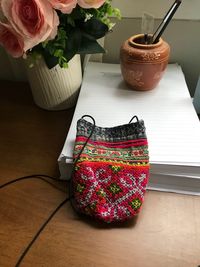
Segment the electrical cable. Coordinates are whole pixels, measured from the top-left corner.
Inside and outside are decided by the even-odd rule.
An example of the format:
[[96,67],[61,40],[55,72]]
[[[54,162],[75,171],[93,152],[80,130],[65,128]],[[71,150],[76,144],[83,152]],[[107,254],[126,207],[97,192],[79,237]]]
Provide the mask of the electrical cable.
[[[76,165],[78,161],[79,160],[82,153],[91,137],[94,132],[96,126],[96,122],[94,118],[92,116],[88,115],[84,115],[80,118],[83,119],[87,117],[91,119],[93,123],[91,132],[90,133],[81,149],[78,155],[74,160],[73,162],[72,177],[74,176],[75,168]],[[73,198],[72,190],[73,186],[73,181],[74,180],[70,179],[69,188],[69,194],[70,202],[71,206],[75,212],[79,213],[79,212],[76,208],[72,200]]]
[[16,264],[15,267],[19,267],[20,265],[20,264],[32,246],[46,226],[53,217],[62,206],[69,201],[69,198],[66,198],[65,200],[60,203],[57,207],[50,215],[42,225],[30,242],[21,255]]
[[38,174],[35,174],[31,175],[20,177],[5,183],[5,184],[0,185],[0,189],[1,189],[9,185],[22,180],[32,178],[37,178],[43,180],[45,180],[47,182],[44,178],[46,178],[56,181],[62,182],[66,182],[66,180],[62,180],[58,178],[53,177],[48,175]]
[[[19,258],[15,266],[15,267],[19,267],[24,258],[32,246],[46,226],[57,212],[58,212],[61,207],[70,200],[71,204],[71,205],[75,210],[75,208],[72,202],[73,195],[71,193],[70,187],[72,186],[72,182],[70,182],[69,189],[69,197],[67,198],[58,205],[57,207],[50,215],[45,221],[36,233],[35,235],[27,246],[24,251]],[[52,180],[61,182],[62,180],[53,177],[48,175],[36,174],[32,175],[30,175],[17,178],[8,182],[4,184],[0,185],[0,189],[1,189],[16,182],[21,181],[27,179],[34,178],[38,178],[43,180],[47,182],[44,178],[52,179]],[[93,122],[91,133],[89,135],[86,141],[78,155],[76,159],[74,161],[72,165],[75,166],[80,157],[80,156],[88,142],[92,135],[96,126],[96,125],[95,121],[93,117],[89,115],[85,115],[81,118],[84,119],[85,117],[89,117]],[[74,172],[74,167],[73,167],[72,175]],[[57,188],[56,188],[56,189],[60,190]]]
[[[15,267],[19,267],[24,258],[39,236],[40,234],[53,217],[59,210],[62,206],[70,200],[70,197],[68,197],[57,206],[57,207],[49,216],[41,226],[23,252],[20,256],[15,266]],[[27,179],[35,178],[40,179],[55,187],[56,189],[61,191],[64,192],[45,179],[46,178],[56,181],[63,182],[67,182],[47,175],[39,174],[33,174],[35,175],[30,175],[17,178],[1,185],[0,184],[0,189],[1,189],[16,182],[21,181]]]

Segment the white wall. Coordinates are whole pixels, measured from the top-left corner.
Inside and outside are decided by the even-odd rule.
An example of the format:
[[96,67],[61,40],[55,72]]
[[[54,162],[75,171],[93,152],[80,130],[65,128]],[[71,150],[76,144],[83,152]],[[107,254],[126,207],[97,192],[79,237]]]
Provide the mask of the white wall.
[[[141,17],[145,11],[146,12],[151,14],[156,18],[163,18],[163,17],[170,7],[174,2],[174,0],[113,0],[113,4],[114,6],[119,8],[121,11],[123,17],[129,17],[133,18],[137,17]],[[177,11],[174,17],[176,19],[200,20],[200,0],[182,0],[182,2]]]

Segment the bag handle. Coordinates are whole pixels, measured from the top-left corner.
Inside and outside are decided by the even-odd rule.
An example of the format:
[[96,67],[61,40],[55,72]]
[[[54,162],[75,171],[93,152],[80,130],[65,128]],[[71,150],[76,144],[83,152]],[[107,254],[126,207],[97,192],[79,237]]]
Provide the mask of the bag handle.
[[[81,154],[82,154],[83,151],[88,142],[92,135],[96,126],[96,123],[94,118],[90,115],[84,115],[80,118],[82,119],[86,118],[86,117],[91,119],[93,123],[93,126],[91,132],[82,148],[74,162],[73,161],[74,167],[75,165],[79,159]],[[129,125],[135,118],[138,123],[139,121],[139,120],[137,116],[135,115],[134,115],[129,122]]]
[[137,116],[135,116],[137,115],[133,116],[129,122],[129,124],[135,119],[136,119],[138,123],[139,121],[139,120]]
[[93,122],[93,126],[91,132],[88,137],[82,148],[77,157],[74,161],[73,164],[72,172],[70,181],[69,186],[69,197],[71,206],[77,213],[78,211],[77,209],[73,202],[72,197],[73,199],[73,191],[72,178],[74,174],[77,161],[78,161],[84,149],[92,135],[94,131],[96,124],[95,120],[92,116],[88,115],[84,115],[80,118],[83,119],[86,117],[90,118]]
[[77,157],[74,161],[74,163],[73,161],[74,167],[75,165],[79,159],[81,154],[83,151],[88,142],[92,135],[94,131],[96,124],[95,120],[92,116],[88,115],[84,115],[80,118],[83,119],[87,117],[90,118],[93,122],[93,126],[91,132],[83,146]]

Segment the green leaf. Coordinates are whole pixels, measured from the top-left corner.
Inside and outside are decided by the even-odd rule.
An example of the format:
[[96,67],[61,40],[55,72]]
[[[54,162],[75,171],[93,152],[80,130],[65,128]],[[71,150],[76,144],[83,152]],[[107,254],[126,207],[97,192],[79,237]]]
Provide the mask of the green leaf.
[[75,27],[75,23],[74,19],[70,16],[68,16],[67,19],[67,23],[74,27]]
[[54,56],[57,57],[62,57],[63,55],[63,50],[59,49],[57,49],[56,51],[55,49]]
[[68,61],[76,54],[80,47],[81,43],[82,36],[81,32],[79,28],[76,28],[72,30],[68,33],[68,38],[66,42],[66,46],[63,54],[67,61]]
[[53,68],[54,67],[59,63],[59,59],[57,57],[53,56],[46,50],[44,50],[43,56],[46,64],[49,69]]
[[78,51],[77,52],[77,53],[82,54],[92,54],[101,53],[105,53],[105,52],[104,48],[100,46],[98,42],[94,39],[91,39],[91,37],[84,35],[82,35],[82,38],[81,45]]
[[95,18],[91,18],[91,19],[82,24],[82,25],[81,29],[88,34],[92,36],[96,39],[103,38],[108,31],[108,26],[99,20]]

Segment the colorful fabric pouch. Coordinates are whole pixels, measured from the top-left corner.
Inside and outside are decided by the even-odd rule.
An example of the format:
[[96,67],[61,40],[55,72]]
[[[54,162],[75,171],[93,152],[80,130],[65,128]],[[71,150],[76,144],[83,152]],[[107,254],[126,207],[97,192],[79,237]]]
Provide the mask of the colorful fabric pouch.
[[[75,208],[80,212],[102,221],[109,223],[119,221],[124,221],[136,215],[140,210],[143,202],[149,175],[149,164],[148,147],[144,124],[143,120],[138,120],[137,116],[132,117],[137,121],[127,124],[109,128],[97,127],[93,118],[88,115],[84,115],[77,123],[77,132],[74,150],[74,172],[72,178],[72,184]],[[83,118],[89,117],[93,120],[93,124]]]

